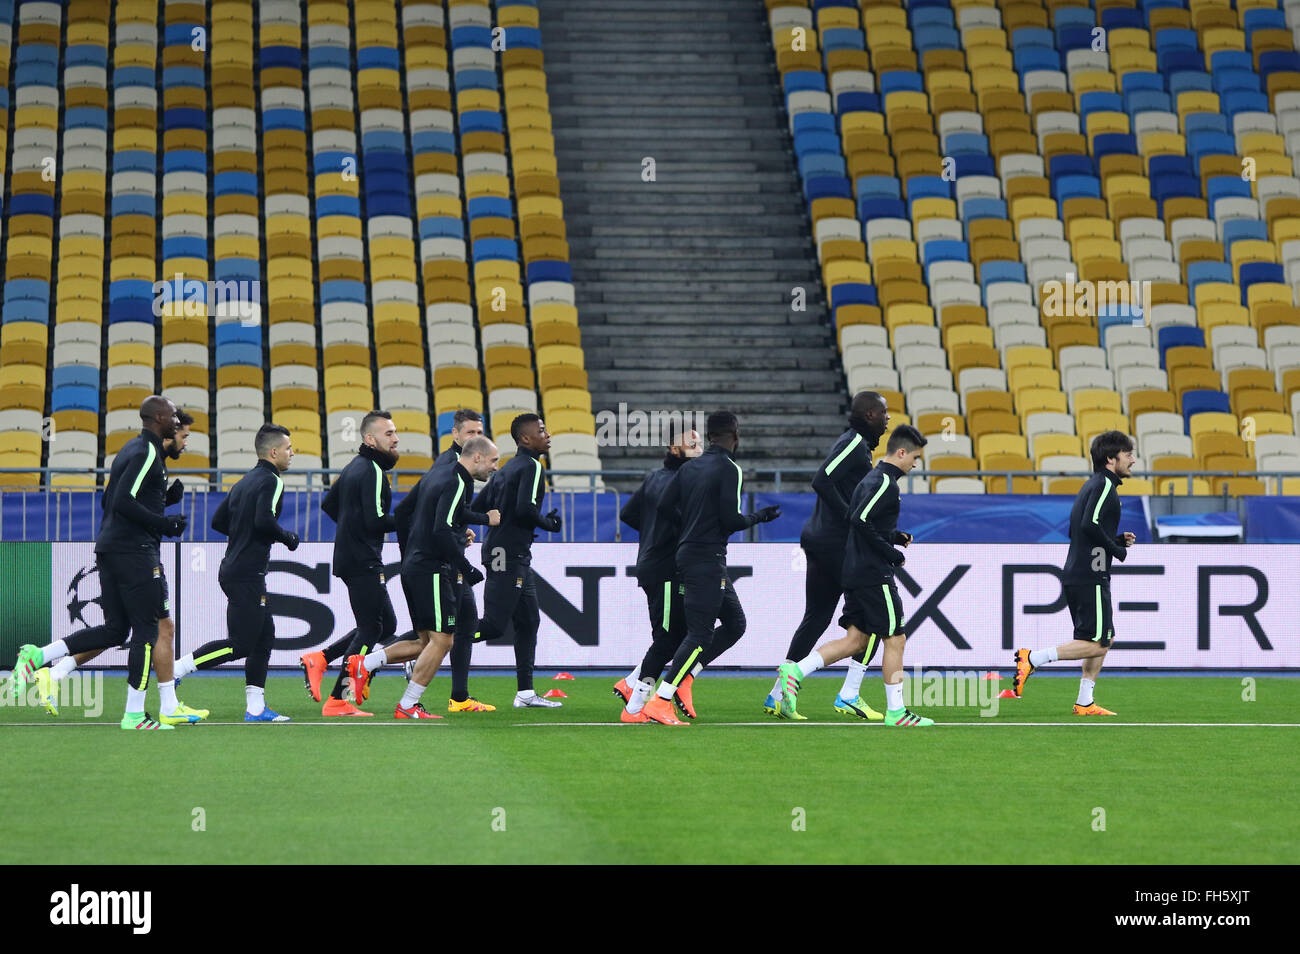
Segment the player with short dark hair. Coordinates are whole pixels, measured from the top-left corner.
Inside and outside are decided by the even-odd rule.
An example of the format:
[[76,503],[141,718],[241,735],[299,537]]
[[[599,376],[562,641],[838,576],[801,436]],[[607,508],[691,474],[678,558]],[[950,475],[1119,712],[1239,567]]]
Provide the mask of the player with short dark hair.
[[1069,549],[1061,578],[1074,629],[1073,641],[1043,650],[1016,649],[1015,658],[1016,671],[1012,691],[1021,698],[1026,680],[1041,665],[1065,660],[1082,660],[1082,675],[1073,714],[1087,716],[1116,714],[1096,704],[1094,696],[1095,683],[1115,634],[1109,581],[1112,560],[1124,561],[1137,536],[1131,532],[1117,533],[1122,511],[1117,489],[1136,463],[1135,445],[1129,435],[1113,430],[1096,436],[1089,447],[1095,473],[1078,492],[1071,512]]
[[[350,675],[355,692],[358,674],[349,671],[364,655],[396,633],[396,617],[386,586],[382,550],[385,535],[396,528],[391,503],[392,489],[385,473],[395,466],[400,457],[398,434],[389,413],[377,409],[364,415],[361,426],[362,441],[357,454],[333,481],[320,507],[337,525],[332,573],[346,585],[357,628],[345,653],[347,661],[321,711],[324,716],[371,716],[358,707],[364,700],[364,691],[356,691],[355,705],[344,699],[345,677]],[[392,648],[387,662],[400,662],[418,655],[419,646],[410,640]]]
[[726,552],[728,538],[734,533],[780,516],[779,507],[769,506],[747,515],[741,508],[743,475],[734,455],[740,444],[738,418],[731,411],[716,411],[707,418],[706,431],[710,446],[702,455],[681,465],[659,500],[658,512],[680,522],[681,531],[674,556],[678,578],[684,588],[683,605],[686,633],[655,695],[651,698],[658,671],[653,662],[643,663],[640,679],[633,688],[626,710],[631,717],[643,712],[648,720],[667,725],[685,725],[675,717],[670,701],[698,662],[709,653],[715,635],[714,624],[724,613],[743,619],[743,612],[727,571]]
[[501,514],[499,525],[488,528],[481,555],[487,575],[484,600],[484,612],[479,629],[482,640],[500,639],[512,623],[518,690],[512,704],[515,708],[535,707],[556,708],[562,704],[536,694],[532,681],[540,617],[534,572],[531,567],[531,547],[535,531],[558,532],[563,526],[557,509],[543,515],[539,510],[546,491],[540,457],[549,450],[551,439],[539,415],[525,412],[512,420],[511,433],[518,447],[516,455],[492,477],[473,505],[481,513],[496,508]]
[[796,709],[801,682],[814,672],[860,651],[873,652],[876,639],[883,642],[881,666],[887,701],[884,725],[896,727],[933,726],[933,720],[916,715],[903,704],[903,657],[906,639],[901,602],[894,581],[894,569],[903,565],[905,556],[896,546],[908,547],[912,535],[896,530],[900,504],[899,482],[919,461],[927,440],[911,425],[900,425],[891,433],[885,457],[861,480],[850,501],[848,518],[850,529],[842,571],[845,588],[845,609],[839,622],[847,634],[820,646],[801,661],[783,664],[779,671],[782,683],[779,716],[789,719],[803,719]]
[[143,426],[140,435],[128,441],[116,455],[103,501],[104,517],[95,546],[105,622],[39,648],[30,644],[20,647],[11,683],[15,695],[42,666],[58,662],[66,655],[127,644],[129,651],[127,700],[121,728],[132,730],[171,730],[174,726],[155,720],[144,711],[153,648],[158,638],[158,618],[164,601],[160,552],[160,536],[181,536],[188,522],[183,515],[165,516],[167,492],[164,441],[174,439],[179,423],[173,402],[153,394],[143,401],[139,411]]
[[280,475],[289,468],[294,453],[290,433],[285,427],[267,422],[255,434],[254,449],[258,459],[254,468],[234,485],[218,507],[211,520],[211,528],[229,538],[217,580],[227,598],[227,639],[210,641],[176,662],[176,674],[182,678],[194,671],[212,669],[229,662],[245,658],[246,694],[245,722],[288,722],[289,717],[276,712],[265,705],[265,683],[274,637],[274,617],[267,598],[266,577],[272,543],[283,543],[291,552],[299,546],[298,534],[284,529],[277,522],[282,509],[283,480]]
[[[667,486],[684,463],[699,456],[703,450],[699,434],[693,430],[684,432],[675,423],[670,430],[667,452],[661,467],[649,473],[621,510],[620,520],[639,532],[638,551],[635,569],[638,585],[646,594],[651,627],[651,648],[630,674],[615,685],[613,693],[627,704],[643,670],[657,676],[675,652],[684,636],[683,589],[676,573],[675,553],[681,529],[675,514],[661,514],[657,506]],[[674,697],[679,709],[684,709],[683,694],[688,698],[693,675],[687,674]],[[630,713],[624,707],[621,719],[626,722],[647,722],[644,712]]]
[[[849,501],[858,485],[872,469],[872,455],[890,420],[886,399],[874,390],[856,393],[850,405],[849,428],[835,442],[811,483],[816,496],[812,513],[802,529],[800,543],[806,562],[804,615],[795,632],[786,655],[786,664],[806,657],[829,626],[844,590],[842,569],[849,531]],[[865,651],[851,657],[844,682],[832,705],[835,712],[879,722],[884,716],[861,699],[860,688],[870,657]],[[782,685],[779,676],[763,707],[765,712],[777,716]],[[868,646],[874,655],[875,642]]]

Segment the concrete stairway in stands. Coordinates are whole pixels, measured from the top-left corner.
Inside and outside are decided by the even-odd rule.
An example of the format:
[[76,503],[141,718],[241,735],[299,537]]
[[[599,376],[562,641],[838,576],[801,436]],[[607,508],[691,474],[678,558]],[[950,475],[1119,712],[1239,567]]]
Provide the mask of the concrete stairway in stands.
[[[741,460],[748,489],[770,489],[773,468],[816,467],[845,424],[845,381],[826,310],[805,203],[802,199],[762,2],[751,0],[539,0],[540,16],[555,140],[585,356],[598,425],[601,410],[690,411],[734,410],[741,418]],[[662,449],[601,443],[605,470],[655,467]],[[807,489],[808,476],[782,478],[782,489]],[[614,487],[636,486],[638,477],[606,478]],[[802,290],[806,310],[793,309],[797,288]],[[646,159],[654,161],[654,181],[645,181]]]

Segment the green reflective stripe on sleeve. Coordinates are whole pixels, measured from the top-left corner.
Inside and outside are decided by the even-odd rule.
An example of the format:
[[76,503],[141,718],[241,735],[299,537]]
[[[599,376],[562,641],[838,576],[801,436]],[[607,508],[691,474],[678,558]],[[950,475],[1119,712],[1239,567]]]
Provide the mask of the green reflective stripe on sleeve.
[[869,512],[890,485],[890,478],[882,473],[883,479],[882,485],[876,493],[867,504],[861,513],[859,519],[865,521]]
[[233,656],[233,649],[230,647],[224,647],[204,656],[195,658],[194,662],[196,666],[201,666],[205,663],[223,656]]
[[152,648],[151,644],[146,643],[144,647],[144,654],[143,671],[141,683],[136,688],[141,692],[145,691],[148,686],[151,663],[151,652]]
[[855,434],[853,438],[843,451],[828,464],[825,469],[825,473],[829,476],[835,469],[854,449],[860,443],[862,439],[860,434]]
[[890,588],[887,584],[882,584],[882,588],[884,595],[886,605],[888,609],[889,623],[887,637],[895,635],[896,625],[896,616],[894,610]]
[[434,573],[432,578],[435,615],[435,631],[440,633],[443,632],[440,586],[440,574]]
[[1100,585],[1095,585],[1095,600],[1096,632],[1092,641],[1098,641],[1102,638],[1103,624],[1102,601],[1102,589]]
[[1098,499],[1091,521],[1096,525],[1099,521],[1100,510],[1110,490],[1110,483],[1108,479],[1103,478],[1103,489]]
[[731,462],[736,469],[738,478],[737,487],[737,513],[743,513],[742,506],[741,488],[743,481],[743,473],[739,465],[733,460]]
[[531,496],[532,501],[535,506],[538,502],[538,488],[543,468],[540,460],[535,459],[535,473]]
[[283,488],[283,481],[277,474],[275,477],[276,485],[271,504],[271,511],[274,516],[276,509],[282,496]]
[[453,518],[464,492],[464,484],[457,476],[456,483],[457,487],[455,495],[447,516],[447,526],[453,526]]
[[376,477],[375,492],[375,504],[378,517],[383,517],[381,494],[383,479],[383,474],[382,470],[378,464],[372,461]]
[[670,621],[671,597],[671,581],[665,581],[664,586],[664,603],[662,627],[665,632],[669,631]]
[[155,448],[151,442],[147,442],[147,455],[143,466],[137,476],[131,488],[130,495],[136,497],[145,477],[151,468],[157,456]]

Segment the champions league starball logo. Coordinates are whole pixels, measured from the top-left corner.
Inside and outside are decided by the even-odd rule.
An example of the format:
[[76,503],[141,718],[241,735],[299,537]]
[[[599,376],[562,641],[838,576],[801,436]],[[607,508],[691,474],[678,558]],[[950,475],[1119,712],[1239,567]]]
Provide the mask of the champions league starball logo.
[[87,607],[94,606],[99,607],[102,615],[102,596],[99,591],[97,566],[92,565],[79,568],[67,588],[69,623],[73,626],[89,627],[93,625],[86,617]]

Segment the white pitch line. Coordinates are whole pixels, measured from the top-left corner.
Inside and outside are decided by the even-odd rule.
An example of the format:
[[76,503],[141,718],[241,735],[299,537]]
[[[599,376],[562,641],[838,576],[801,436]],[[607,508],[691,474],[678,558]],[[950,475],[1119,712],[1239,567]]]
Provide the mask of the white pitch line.
[[[1285,727],[1300,728],[1300,723],[1133,723],[1092,721],[1088,723],[1078,722],[1015,722],[988,720],[979,722],[958,722],[936,723],[936,727],[988,726],[1053,727],[1076,727],[1086,725],[1094,725],[1154,728],[1159,727]],[[637,724],[616,722],[571,722],[567,723],[514,723],[514,727],[627,727]],[[768,721],[764,722],[731,722],[698,724],[722,727],[795,726],[801,723],[790,721]],[[812,727],[884,727],[883,722],[869,722],[860,721],[849,723],[821,722],[808,722],[802,724]]]

